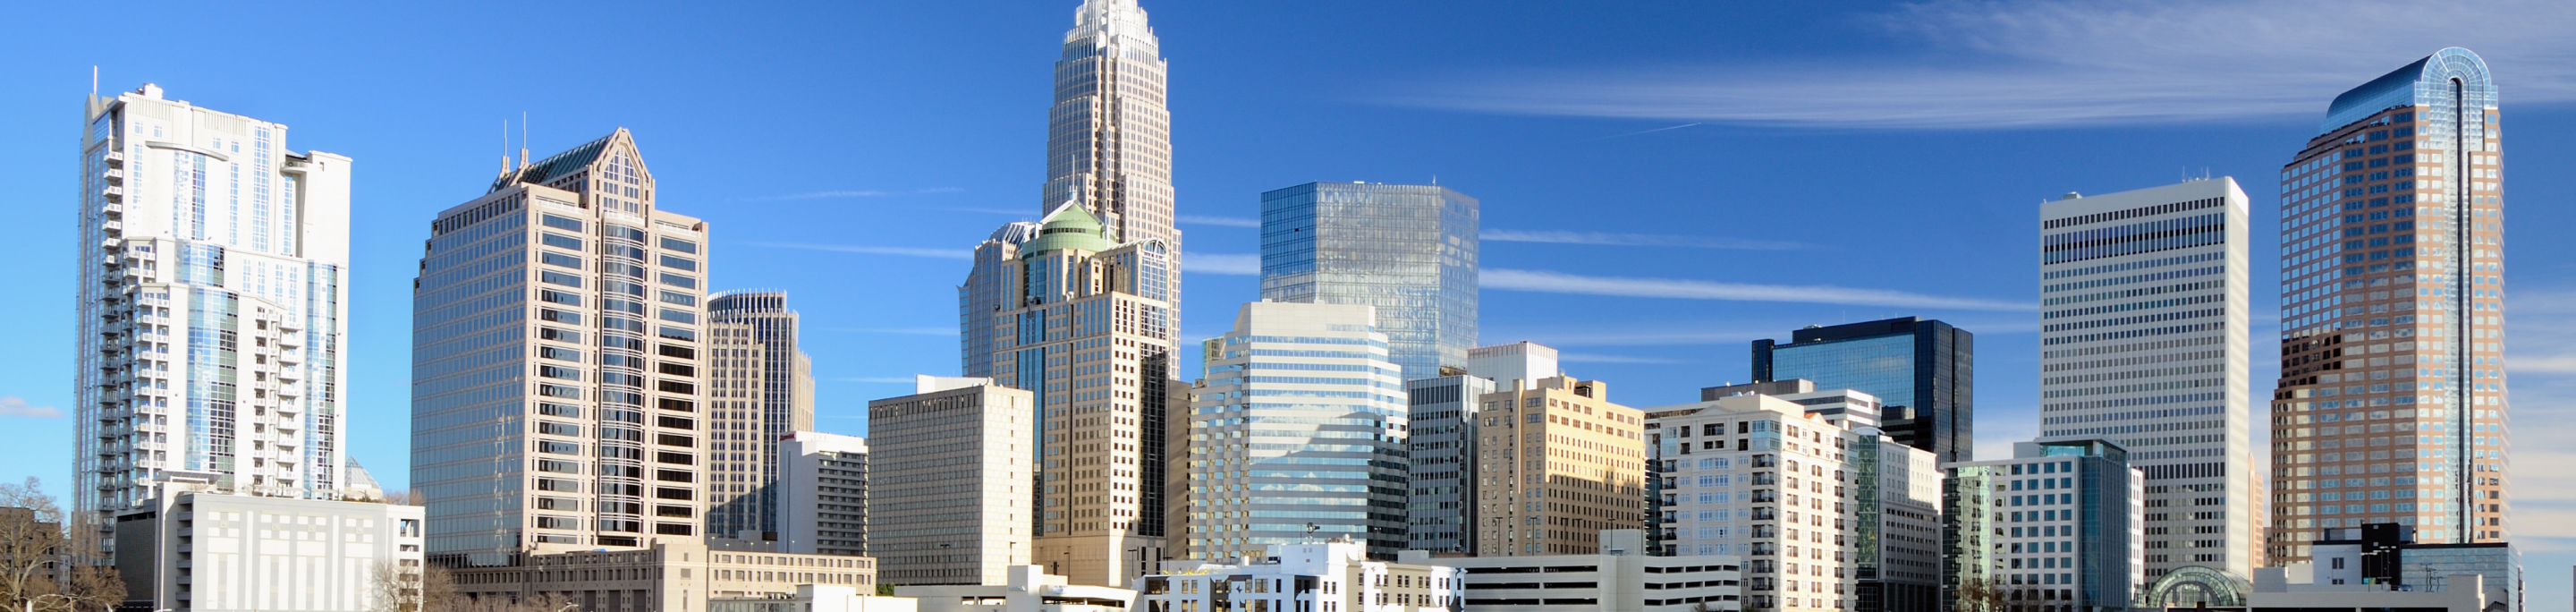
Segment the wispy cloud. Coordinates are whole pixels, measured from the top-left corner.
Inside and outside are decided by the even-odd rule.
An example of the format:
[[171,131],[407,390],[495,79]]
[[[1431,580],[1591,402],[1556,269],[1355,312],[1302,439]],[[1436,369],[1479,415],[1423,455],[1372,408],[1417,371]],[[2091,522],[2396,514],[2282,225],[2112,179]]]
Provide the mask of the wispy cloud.
[[947,187],[906,190],[831,190],[746,198],[736,201],[747,202],[788,201],[826,199],[847,199],[918,195],[961,192],[963,188]]
[[1192,215],[1176,215],[1178,223],[1230,227],[1239,227],[1258,228],[1261,224],[1258,219],[1235,217]]
[[1590,140],[1603,140],[1679,129],[1703,125],[1704,123],[1695,122],[1679,125],[1645,130],[1600,137]]
[[2466,42],[2490,62],[2516,102],[2576,101],[2576,36],[2567,36],[2567,24],[2576,22],[2576,3],[2553,0],[2510,0],[2474,3],[2367,0],[1934,0],[1868,16],[1858,22],[1896,44],[1880,57],[1821,62],[1774,58],[1694,66],[1594,66],[1554,70],[1501,71],[1425,84],[1382,100],[1398,104],[1486,112],[1797,126],[1917,129],[1965,129],[2211,121],[2321,114],[2332,96],[2446,46]]
[[2019,311],[2034,310],[2036,306],[2028,303],[1934,296],[1898,291],[1814,285],[1767,285],[1680,279],[1585,276],[1546,271],[1489,268],[1481,271],[1481,286],[1487,289],[1609,296],[1744,301],[1840,304],[1959,310]]
[[828,328],[828,331],[859,333],[910,335],[945,336],[954,336],[958,334],[958,330],[954,328],[936,327],[917,327],[915,328]]
[[9,416],[43,418],[60,418],[64,416],[63,412],[57,408],[49,406],[34,406],[21,397],[15,396],[0,396],[0,416]]
[[1651,364],[1680,364],[1688,362],[1673,359],[1652,357],[1599,354],[1590,353],[1561,353],[1558,358],[1564,362],[1587,363]]
[[742,244],[753,246],[821,251],[950,259],[973,259],[972,251],[956,249],[943,249],[862,245],[844,245],[766,242],[750,242]]
[[1479,237],[1482,241],[1621,246],[1682,247],[1749,250],[1797,250],[1809,248],[1806,244],[1786,241],[1750,240],[1706,236],[1559,231],[1540,231],[1497,229],[1483,229]]
[[1259,255],[1243,254],[1199,253],[1186,253],[1182,258],[1183,272],[1228,275],[1256,275],[1260,273],[1260,259]]

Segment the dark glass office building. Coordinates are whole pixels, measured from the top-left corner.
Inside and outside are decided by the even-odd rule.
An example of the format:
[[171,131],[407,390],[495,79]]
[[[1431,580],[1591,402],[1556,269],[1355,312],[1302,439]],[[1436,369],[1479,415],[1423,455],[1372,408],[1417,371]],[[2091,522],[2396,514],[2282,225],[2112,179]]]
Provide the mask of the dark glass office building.
[[1940,463],[1970,461],[1973,453],[1973,334],[1939,321],[1910,317],[1830,326],[1814,326],[1794,331],[1789,344],[1763,338],[1752,343],[1752,376],[1755,382],[1795,379],[1813,380],[1819,389],[1846,388],[1874,395],[1881,401],[1881,426],[1892,439],[1933,453]]

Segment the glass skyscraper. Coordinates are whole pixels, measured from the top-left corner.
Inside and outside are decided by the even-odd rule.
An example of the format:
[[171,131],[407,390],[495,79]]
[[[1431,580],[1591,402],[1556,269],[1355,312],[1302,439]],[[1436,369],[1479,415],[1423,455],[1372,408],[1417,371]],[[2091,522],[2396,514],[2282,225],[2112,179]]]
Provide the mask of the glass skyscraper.
[[1273,301],[1368,305],[1376,308],[1378,328],[1387,334],[1392,356],[1407,381],[1441,376],[1444,368],[1462,372],[1477,341],[1479,202],[1457,191],[1434,185],[1316,182],[1262,194],[1262,297]]
[[2503,342],[2501,166],[2497,90],[2482,59],[2465,49],[2446,48],[2335,97],[2317,134],[2282,171],[2280,378],[2272,398],[2272,505],[2269,549],[2274,563],[2303,560],[2327,530],[2390,522],[2413,527],[2426,543],[2500,542],[2508,537],[2507,400]]
[[1408,475],[1406,388],[1390,360],[1387,337],[1372,328],[1372,309],[1367,306],[1258,302],[1243,305],[1233,331],[1204,343],[1205,380],[1191,403],[1186,552],[1190,559],[1262,558],[1270,547],[1345,536],[1366,544],[1371,557],[1390,558],[1408,546],[1404,497]]
[[1967,461],[1973,452],[1973,334],[1940,321],[1910,317],[1795,330],[1788,345],[1764,338],[1752,342],[1752,377],[1755,382],[1805,379],[1824,389],[1853,389],[1879,398],[1881,427],[1899,443],[1932,452],[1940,463]]

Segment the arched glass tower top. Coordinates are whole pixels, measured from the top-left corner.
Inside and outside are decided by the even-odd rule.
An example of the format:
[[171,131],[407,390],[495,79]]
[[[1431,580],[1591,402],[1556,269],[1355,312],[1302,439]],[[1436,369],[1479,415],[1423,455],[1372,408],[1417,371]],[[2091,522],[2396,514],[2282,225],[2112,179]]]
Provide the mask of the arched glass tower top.
[[2487,65],[2478,55],[2464,48],[2449,47],[2345,92],[2334,99],[2320,128],[2320,133],[2327,133],[2394,107],[2412,105],[2431,107],[2447,105],[2452,99],[2452,80],[2460,81],[2463,103],[2474,109],[2496,108],[2497,98]]

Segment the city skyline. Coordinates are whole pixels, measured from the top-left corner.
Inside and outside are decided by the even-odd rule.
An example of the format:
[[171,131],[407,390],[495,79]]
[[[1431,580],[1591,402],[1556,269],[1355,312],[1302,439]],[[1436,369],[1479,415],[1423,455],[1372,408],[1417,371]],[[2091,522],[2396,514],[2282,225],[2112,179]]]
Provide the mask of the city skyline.
[[[1658,227],[1650,226],[1609,227],[1601,230],[1566,223],[1567,219],[1554,219],[1546,222],[1512,223],[1491,223],[1496,228],[1488,230],[1488,243],[1508,243],[1508,247],[1526,249],[1519,262],[1499,261],[1489,271],[1502,272],[1498,290],[1488,293],[1511,296],[1505,299],[1487,298],[1491,302],[1511,301],[1518,304],[1501,309],[1520,328],[1512,330],[1519,333],[1486,333],[1485,343],[1505,342],[1525,338],[1547,342],[1560,337],[1574,338],[1568,361],[1578,363],[1591,359],[1592,364],[1581,366],[1587,378],[1597,378],[1621,385],[1623,393],[1679,394],[1712,383],[1711,378],[1725,380],[1727,373],[1743,371],[1729,363],[1708,358],[1675,356],[1661,344],[1637,344],[1632,339],[1625,344],[1600,341],[1606,338],[1615,338],[1620,330],[1589,321],[1597,326],[1588,329],[1578,329],[1565,326],[1565,321],[1579,321],[1580,317],[1536,317],[1536,311],[1560,310],[1568,305],[1587,304],[1625,308],[1631,302],[1656,302],[1652,299],[1619,298],[1615,295],[1702,295],[1737,296],[1751,295],[1739,287],[1712,286],[1730,276],[1723,273],[1693,277],[1686,271],[1644,266],[1633,268],[1617,267],[1599,259],[1578,259],[1561,262],[1570,266],[1550,269],[1550,262],[1530,258],[1525,254],[1560,250],[1617,251],[1631,253],[1675,251],[1684,254],[1699,253],[1682,249],[1705,249],[1709,246],[1674,246],[1680,241],[1658,244],[1655,236],[1670,236],[1675,234],[1657,234]],[[1845,316],[1835,313],[1856,304],[1869,311],[1897,311],[1885,314],[1921,314],[1949,319],[1986,318],[1963,321],[1962,326],[1980,330],[2001,329],[2001,333],[2029,338],[2028,314],[1998,305],[2016,299],[2008,293],[1995,295],[1987,284],[1973,281],[1950,285],[1930,285],[1897,289],[1898,295],[1838,295],[1831,291],[1806,291],[1790,297],[1798,303],[1761,308],[1748,308],[1744,317],[1710,313],[1691,316],[1690,320],[1705,323],[1714,322],[1720,326],[1733,326],[1739,321],[1760,321],[1796,318],[1826,322]],[[758,268],[767,267],[800,268],[805,266],[771,266],[765,262],[796,261],[808,265],[846,265],[864,273],[885,271],[886,267],[915,267],[938,268],[953,281],[961,260],[944,254],[932,259],[886,259],[905,257],[899,254],[858,250],[805,249],[781,244],[815,245],[820,243],[808,241],[795,241],[792,237],[785,240],[747,241],[730,246],[730,256],[741,257],[725,270],[729,273],[752,272],[736,278],[751,282],[719,280],[713,289],[744,286],[785,286],[794,291],[807,291],[807,285],[777,282],[764,275]],[[1199,223],[1212,231],[1194,236],[1193,243],[1208,250],[1191,252],[1209,254],[1210,265],[1194,268],[1192,279],[1210,279],[1219,284],[1221,292],[1213,294],[1199,293],[1203,302],[1227,307],[1250,299],[1241,292],[1241,276],[1225,267],[1228,263],[1224,256],[1245,254],[1243,250],[1222,248],[1228,245],[1242,245],[1241,236],[1216,238],[1211,246],[1206,236],[1222,234],[1240,226],[1235,224],[1243,217],[1229,217],[1225,213],[1243,210],[1249,197],[1242,191],[1205,193],[1203,198],[1192,202],[1207,202],[1209,214],[1197,215],[1202,221],[1183,220],[1182,224]],[[946,339],[924,334],[889,333],[885,331],[840,331],[843,336],[826,341],[835,345],[865,347],[872,351],[914,355],[906,361],[817,359],[823,363],[831,363],[833,368],[852,367],[844,364],[880,368],[872,371],[841,371],[828,378],[826,385],[840,387],[839,393],[849,396],[884,396],[882,383],[854,379],[886,378],[902,372],[872,364],[911,363],[910,371],[948,373],[936,349],[908,349],[885,351],[886,347],[903,346],[914,336],[928,336],[933,339]],[[792,209],[815,207],[840,200],[855,200],[865,203],[885,203],[903,201],[933,202],[948,201],[950,206],[963,197],[952,194],[981,194],[991,189],[970,187],[960,191],[939,191],[947,187],[935,184],[912,188],[917,193],[905,194],[899,191],[892,195],[848,195],[750,201],[711,200],[711,204],[722,204],[736,214],[742,209],[767,206]],[[1640,304],[1633,312],[1654,316],[1674,317],[1668,305],[1691,306],[1714,304],[1763,306],[1760,300],[1683,301],[1665,298],[1659,303]],[[841,324],[841,329],[903,330],[908,322],[898,318],[850,317],[845,314],[833,319]],[[0,391],[20,400],[29,411],[51,406],[67,412],[72,407],[60,400],[45,400],[36,393],[22,393],[14,388]],[[1629,134],[1636,131],[1652,131],[1666,126],[1647,125],[1634,130],[1604,135],[1619,140],[1640,140],[1654,138],[1673,140],[1692,137],[1681,134]],[[2106,191],[2150,186],[2161,183],[2151,179],[2107,181],[2097,177],[2077,181],[2096,181]],[[355,277],[363,279],[372,276],[401,276],[402,266],[361,267]],[[1829,275],[1815,278],[1818,282],[1838,286],[1868,286],[1871,281],[1854,277]],[[1785,234],[1747,232],[1734,240],[1742,242],[1765,238],[1794,243],[1800,240],[1815,241],[1812,237],[1779,238]],[[401,370],[389,362],[374,358],[356,360],[354,369]],[[1198,329],[1181,329],[1177,335],[1180,342],[1193,342],[1208,336],[1205,325]],[[1576,287],[1572,290],[1533,288],[1559,279],[1542,275],[1577,276],[1583,282],[1557,283],[1558,287]],[[392,413],[381,411],[371,413],[358,413],[357,421],[373,420],[380,424],[397,420]],[[400,472],[402,463],[399,459],[367,461],[381,472]],[[387,312],[392,305],[379,300],[353,299],[358,309],[375,308],[377,312]],[[1704,324],[1696,331],[1703,337],[1710,334],[1750,335],[1721,327],[1714,330]],[[1495,201],[1496,191],[1474,183],[1460,183],[1468,189]],[[1981,435],[1980,438],[2009,440],[2030,431],[2015,432],[2006,425],[2001,435]],[[2025,415],[2006,413],[1981,420],[1996,421],[2026,421]],[[304,125],[293,116],[262,112],[263,118]],[[192,96],[197,101],[212,107],[227,107],[223,99]],[[1685,387],[1669,383],[1686,375],[1700,378],[1695,386]],[[1699,284],[1679,283],[1604,282],[1600,279],[1633,281],[1688,280]],[[1758,248],[1739,248],[1743,253],[1725,252],[1729,256],[1744,254],[1763,256],[1766,251]],[[1753,284],[1761,286],[1802,286],[1798,285],[1776,285],[1781,279],[1775,277],[1760,279]],[[2014,366],[1989,364],[1989,382],[1993,382],[1993,372],[2012,370]],[[891,248],[917,248],[898,245],[843,245],[824,246]],[[2534,113],[2539,119],[2524,119],[2525,115],[2517,114],[2517,121],[2548,121],[2545,111]],[[943,288],[954,285],[930,284],[929,295],[944,294]],[[828,419],[822,430],[852,432],[852,427],[834,427]],[[2544,277],[2541,283],[2516,282],[2518,288],[2534,286],[2549,287]],[[2285,146],[2275,142],[2269,149],[2274,153],[2271,163],[2278,164],[2277,152]],[[2256,194],[2254,208],[2260,210],[2266,207],[2264,195]],[[2260,172],[2237,171],[2228,173],[2239,177],[2260,176]],[[941,235],[964,235],[969,242],[982,231],[958,234],[942,231]],[[803,193],[779,193],[765,196],[745,196],[750,198],[798,196]],[[406,222],[415,229],[421,223],[416,211]],[[2369,75],[2344,75],[2346,82],[2358,81]],[[2257,228],[2265,227],[2268,222],[2259,216],[2253,221]],[[2258,315],[2266,310],[2259,300],[2254,310]],[[1193,205],[1181,207],[1183,212],[1202,210]],[[1567,270],[1588,264],[1589,268],[1571,272],[1550,270]],[[2253,379],[2259,380],[2269,377],[2259,369]],[[1741,338],[1728,341],[1707,343],[1722,347]],[[372,191],[381,189],[361,182],[361,188]],[[2516,330],[2521,330],[2526,318],[2518,317]],[[1236,289],[1222,291],[1222,285],[1231,282]],[[2534,227],[2540,223],[2517,223],[2517,227]],[[1796,255],[1814,256],[1811,247]],[[921,327],[937,327],[936,318]],[[989,229],[992,218],[986,216],[983,226]],[[2262,352],[2257,351],[2255,362],[2264,361]],[[920,284],[907,280],[901,286],[915,286]],[[314,134],[306,134],[307,141],[317,141]],[[2255,285],[2261,286],[2265,284],[2258,275]],[[2474,48],[2478,41],[2462,41]],[[1505,236],[1513,239],[1497,240],[1491,236]],[[1637,258],[1621,257],[1622,264]],[[2261,336],[2267,330],[2257,329],[2254,335]],[[958,241],[944,239],[938,242],[953,244]],[[1530,199],[1525,195],[1513,195],[1515,199]],[[1683,132],[1712,131],[1693,128]],[[1989,344],[2010,343],[2015,339],[2007,338],[2002,342]],[[1990,397],[1985,403],[1992,405],[1998,404]],[[2092,182],[2075,185],[2080,190]],[[386,337],[386,333],[361,337]],[[1612,218],[1596,218],[1591,221],[1608,221]],[[2392,60],[2379,63],[2388,64],[2403,63]],[[453,185],[455,176],[444,179]],[[1797,252],[1803,249],[1791,248],[1782,250]],[[2528,279],[2526,275],[2516,275],[2517,279]],[[2420,55],[2424,50],[2418,49],[2412,53]],[[1520,219],[1534,219],[1539,217],[1525,216]],[[1837,258],[1826,257],[1820,259],[1831,261]],[[2518,153],[2517,159],[2529,159]],[[1623,241],[1627,244],[1603,244]],[[1982,452],[1978,458],[1990,458]],[[826,218],[837,213],[825,212]],[[406,167],[404,174],[414,174]],[[1765,329],[1779,329],[1778,324]],[[2408,55],[2391,55],[2396,59]],[[1230,204],[1231,209],[1217,207]],[[2022,372],[2036,369],[2023,367]],[[1183,162],[1185,170],[1191,162]],[[916,247],[924,249],[948,247]],[[368,316],[364,309],[360,317]],[[1458,180],[1452,175],[1450,183]],[[2026,271],[2020,278],[2028,278]],[[895,322],[889,326],[881,322]]]

